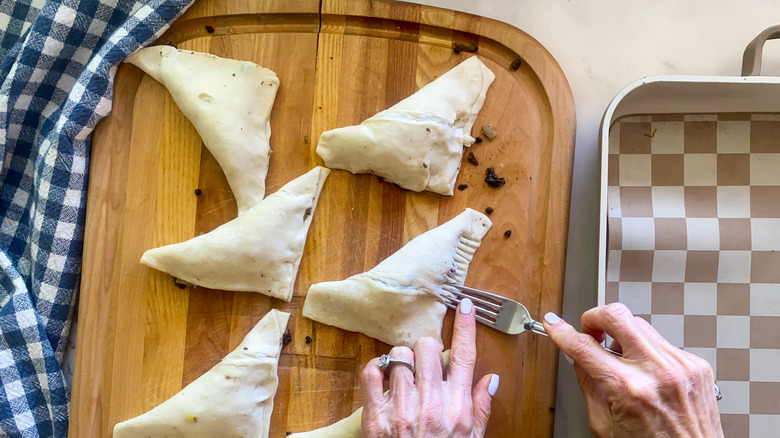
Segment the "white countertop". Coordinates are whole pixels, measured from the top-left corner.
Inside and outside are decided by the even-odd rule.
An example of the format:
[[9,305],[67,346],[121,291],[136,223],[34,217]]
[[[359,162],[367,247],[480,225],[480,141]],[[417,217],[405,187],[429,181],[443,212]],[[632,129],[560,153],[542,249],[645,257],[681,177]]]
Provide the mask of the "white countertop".
[[[651,2],[635,0],[413,0],[417,2],[477,14],[507,22],[527,32],[541,42],[552,54],[563,68],[574,94],[577,116],[577,132],[563,317],[578,324],[580,314],[595,304],[595,266],[598,211],[598,132],[601,118],[610,100],[625,86],[641,77],[662,74],[709,75],[740,75],[743,49],[761,30],[780,23],[780,2],[776,0],[658,0]],[[556,418],[556,437],[588,437],[587,416],[571,367],[562,361],[559,373],[559,385]],[[765,50],[763,75],[780,75],[780,41],[768,42]]]

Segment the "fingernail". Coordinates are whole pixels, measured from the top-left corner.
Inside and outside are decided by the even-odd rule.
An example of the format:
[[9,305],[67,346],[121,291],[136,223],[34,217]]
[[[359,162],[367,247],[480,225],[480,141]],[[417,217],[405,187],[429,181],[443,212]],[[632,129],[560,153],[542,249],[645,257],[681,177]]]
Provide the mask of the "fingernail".
[[495,395],[498,389],[500,379],[498,375],[494,374],[491,377],[488,388],[488,393],[489,393],[491,397]]
[[468,298],[464,298],[460,303],[459,308],[461,314],[468,315],[472,312],[473,305],[472,301]]
[[552,325],[557,323],[561,321],[561,320],[555,313],[549,312],[545,314],[544,319],[547,323]]
[[574,360],[569,356],[567,354],[563,353],[563,355],[568,362],[572,365],[574,364]]

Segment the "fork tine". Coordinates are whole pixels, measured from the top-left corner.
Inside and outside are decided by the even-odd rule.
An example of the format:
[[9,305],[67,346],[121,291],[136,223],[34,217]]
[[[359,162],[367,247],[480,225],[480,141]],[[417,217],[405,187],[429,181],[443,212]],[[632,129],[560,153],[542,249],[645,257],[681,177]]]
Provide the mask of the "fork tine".
[[[477,321],[483,324],[497,329],[496,323],[497,317],[493,318],[496,320],[491,320],[480,315],[482,309],[474,307],[477,309],[475,317]],[[444,301],[443,304],[447,307],[451,309],[456,310],[458,305],[452,301]]]
[[475,297],[457,290],[453,293],[459,300],[459,301],[466,297],[472,300],[475,305],[482,307],[495,313],[499,313],[502,306],[480,299],[482,298]]
[[491,317],[497,319],[501,311],[501,307],[494,304],[486,302],[478,298],[461,293],[453,292],[454,298],[450,297],[446,298],[452,302],[454,307],[458,307],[457,306],[463,298],[469,298],[472,302],[475,308],[484,312]]
[[477,321],[494,328],[496,328],[496,322],[492,321],[489,320],[478,315],[475,316],[475,317]]
[[495,321],[497,321],[499,315],[495,313],[490,312],[475,306],[475,311],[477,316],[481,316],[485,318],[491,318]]
[[486,301],[491,301],[497,305],[502,305],[506,300],[506,298],[483,291],[467,287],[457,284],[453,284],[449,286],[451,286],[466,294],[473,296],[477,296]]
[[[489,318],[497,321],[499,317],[500,312],[500,308],[495,310],[491,309],[486,309],[478,305],[476,301],[473,301],[474,307],[477,315],[485,318]],[[460,302],[460,300],[449,299],[448,301],[442,301],[446,306],[454,310],[455,310]],[[473,299],[473,296],[468,298]]]

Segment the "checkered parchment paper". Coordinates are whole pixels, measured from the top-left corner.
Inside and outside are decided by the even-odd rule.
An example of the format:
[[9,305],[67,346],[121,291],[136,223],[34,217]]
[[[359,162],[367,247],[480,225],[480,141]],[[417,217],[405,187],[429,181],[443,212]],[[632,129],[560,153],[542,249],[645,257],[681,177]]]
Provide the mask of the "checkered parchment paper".
[[726,437],[767,437],[780,435],[780,114],[705,114],[701,115],[658,115],[621,118],[610,130],[608,174],[608,255],[606,302],[623,302],[636,314],[648,320],[669,342],[711,362],[724,397],[719,404]]

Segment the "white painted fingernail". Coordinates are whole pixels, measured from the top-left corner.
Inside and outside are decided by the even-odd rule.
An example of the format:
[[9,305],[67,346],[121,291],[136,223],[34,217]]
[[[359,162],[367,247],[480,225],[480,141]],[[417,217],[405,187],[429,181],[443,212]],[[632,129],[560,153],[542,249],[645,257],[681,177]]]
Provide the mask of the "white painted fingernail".
[[574,361],[571,357],[564,353],[563,354],[563,355],[568,362],[572,365],[573,365]]
[[473,306],[473,305],[472,301],[468,298],[464,298],[460,303],[459,308],[461,314],[467,315],[471,314]]
[[495,374],[494,373],[491,377],[488,388],[488,393],[489,393],[491,397],[495,395],[498,389],[500,380],[499,376]]
[[545,314],[544,318],[547,323],[552,325],[557,323],[561,321],[561,320],[555,313],[549,312]]

